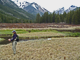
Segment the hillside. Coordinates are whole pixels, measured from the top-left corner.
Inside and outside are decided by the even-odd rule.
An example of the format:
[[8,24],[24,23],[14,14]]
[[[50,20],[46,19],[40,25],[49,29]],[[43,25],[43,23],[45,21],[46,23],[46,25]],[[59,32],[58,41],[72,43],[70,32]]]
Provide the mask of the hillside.
[[34,20],[35,18],[35,16],[29,13],[18,7],[15,3],[10,0],[0,0],[0,19],[4,20],[2,19],[2,15],[4,18],[11,19],[17,19],[15,20],[21,19]]

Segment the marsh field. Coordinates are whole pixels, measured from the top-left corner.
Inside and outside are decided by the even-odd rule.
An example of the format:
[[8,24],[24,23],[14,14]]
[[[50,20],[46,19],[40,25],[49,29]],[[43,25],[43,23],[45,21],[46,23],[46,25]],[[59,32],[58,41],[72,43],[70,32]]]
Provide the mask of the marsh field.
[[[21,26],[21,23],[17,24],[9,24],[3,23],[5,24],[0,24],[0,60],[80,60],[80,25],[73,25],[57,24],[50,23],[48,24],[37,24],[31,23],[31,25],[29,24],[22,24]],[[16,55],[13,55],[12,47],[12,43],[7,41],[7,39],[12,37],[12,32],[13,30],[17,30],[16,31],[19,36],[20,40],[20,42],[18,42],[16,48],[18,49],[16,49],[17,51]]]

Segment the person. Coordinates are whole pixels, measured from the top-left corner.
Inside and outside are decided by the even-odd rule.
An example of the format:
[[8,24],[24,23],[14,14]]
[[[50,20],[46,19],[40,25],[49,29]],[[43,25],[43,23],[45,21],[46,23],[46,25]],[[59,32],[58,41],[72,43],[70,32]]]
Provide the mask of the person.
[[12,41],[12,48],[14,56],[16,53],[16,48],[18,36],[15,30],[12,31],[13,35],[13,38],[9,39],[8,40],[8,41]]

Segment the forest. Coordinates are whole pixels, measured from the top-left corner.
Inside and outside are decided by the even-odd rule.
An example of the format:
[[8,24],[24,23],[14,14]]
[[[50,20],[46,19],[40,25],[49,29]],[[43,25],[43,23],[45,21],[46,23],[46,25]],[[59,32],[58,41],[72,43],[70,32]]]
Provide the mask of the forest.
[[78,9],[71,11],[68,13],[64,12],[63,14],[58,14],[60,13],[56,14],[55,12],[49,14],[48,12],[45,12],[41,17],[40,14],[37,14],[36,19],[36,23],[60,23],[73,24],[80,24],[80,8],[76,8]]

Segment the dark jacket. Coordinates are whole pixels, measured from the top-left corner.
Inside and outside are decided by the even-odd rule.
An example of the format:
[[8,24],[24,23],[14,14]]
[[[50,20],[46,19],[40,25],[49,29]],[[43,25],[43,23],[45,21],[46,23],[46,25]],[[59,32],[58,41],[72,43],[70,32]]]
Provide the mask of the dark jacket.
[[17,36],[17,34],[14,34],[12,39],[10,40],[13,41]]

